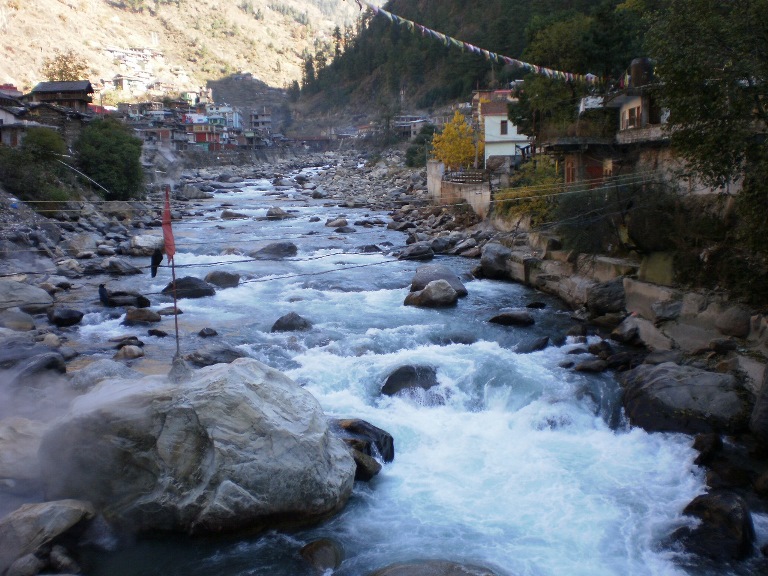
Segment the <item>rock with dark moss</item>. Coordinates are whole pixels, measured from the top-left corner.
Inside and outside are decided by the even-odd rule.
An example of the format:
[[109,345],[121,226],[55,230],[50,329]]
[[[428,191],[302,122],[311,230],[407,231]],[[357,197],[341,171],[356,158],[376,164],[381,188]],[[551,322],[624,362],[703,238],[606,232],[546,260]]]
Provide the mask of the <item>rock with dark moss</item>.
[[675,532],[673,538],[681,543],[687,551],[719,561],[738,560],[745,558],[751,553],[755,538],[755,533],[751,515],[746,502],[740,495],[727,491],[714,491],[697,497],[682,511],[685,515],[694,517],[699,520],[698,526],[681,528]]

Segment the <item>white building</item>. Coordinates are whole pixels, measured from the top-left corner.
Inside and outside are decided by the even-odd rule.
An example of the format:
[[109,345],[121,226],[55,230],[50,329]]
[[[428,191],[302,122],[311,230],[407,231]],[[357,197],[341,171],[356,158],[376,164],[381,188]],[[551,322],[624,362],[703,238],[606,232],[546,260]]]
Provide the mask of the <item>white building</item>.
[[517,128],[508,118],[508,102],[504,101],[480,102],[480,115],[483,125],[485,151],[484,158],[484,165],[488,168],[489,160],[493,158],[503,159],[504,164],[509,167],[519,164],[531,143],[530,137],[518,133]]

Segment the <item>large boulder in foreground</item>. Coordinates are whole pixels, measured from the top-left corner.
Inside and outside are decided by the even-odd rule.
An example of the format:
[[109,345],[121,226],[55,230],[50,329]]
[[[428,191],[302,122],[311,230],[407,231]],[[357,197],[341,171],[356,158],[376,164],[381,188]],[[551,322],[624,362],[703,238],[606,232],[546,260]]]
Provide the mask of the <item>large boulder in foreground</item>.
[[339,510],[349,498],[355,475],[355,464],[343,441],[331,432],[322,409],[314,397],[283,374],[253,359],[240,359],[228,364],[202,368],[180,387],[170,382],[166,376],[149,376],[139,380],[107,380],[74,401],[69,414],[45,433],[39,453],[47,498],[88,498],[111,522],[139,531],[175,531],[196,534],[248,531],[316,523]]
[[732,375],[710,372],[690,366],[683,366],[670,362],[655,365],[643,364],[621,375],[620,380],[623,390],[623,404],[632,425],[639,426],[649,431],[683,432],[691,434],[712,432],[730,434],[747,431],[751,405],[743,388]]

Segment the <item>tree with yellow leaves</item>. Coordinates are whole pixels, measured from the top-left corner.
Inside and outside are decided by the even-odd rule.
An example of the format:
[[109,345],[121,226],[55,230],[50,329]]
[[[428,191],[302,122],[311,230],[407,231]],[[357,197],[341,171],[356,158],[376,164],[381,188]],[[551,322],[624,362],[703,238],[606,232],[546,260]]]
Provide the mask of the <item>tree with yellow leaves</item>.
[[483,158],[484,150],[482,137],[468,124],[464,115],[457,110],[452,120],[445,125],[441,133],[435,134],[432,140],[432,154],[434,158],[442,162],[448,170],[456,170],[460,168],[467,168],[475,165],[475,161]]
[[87,63],[83,57],[71,49],[65,52],[57,50],[55,54],[45,59],[42,66],[42,75],[49,81],[74,81],[88,79],[87,74],[89,68]]

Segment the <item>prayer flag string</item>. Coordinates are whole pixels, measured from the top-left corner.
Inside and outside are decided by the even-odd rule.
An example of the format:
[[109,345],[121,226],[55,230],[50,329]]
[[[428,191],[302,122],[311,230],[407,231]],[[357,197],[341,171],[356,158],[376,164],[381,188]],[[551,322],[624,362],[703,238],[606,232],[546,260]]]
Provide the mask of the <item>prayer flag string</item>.
[[404,26],[413,32],[419,31],[423,37],[431,37],[448,47],[454,46],[466,51],[482,56],[487,60],[521,68],[530,72],[551,78],[566,81],[580,81],[592,84],[599,82],[599,78],[593,74],[582,75],[548,68],[525,62],[480,48],[467,42],[461,41],[394,14],[364,0],[355,0],[358,5],[364,4],[370,8],[375,15],[382,15],[390,22]]

